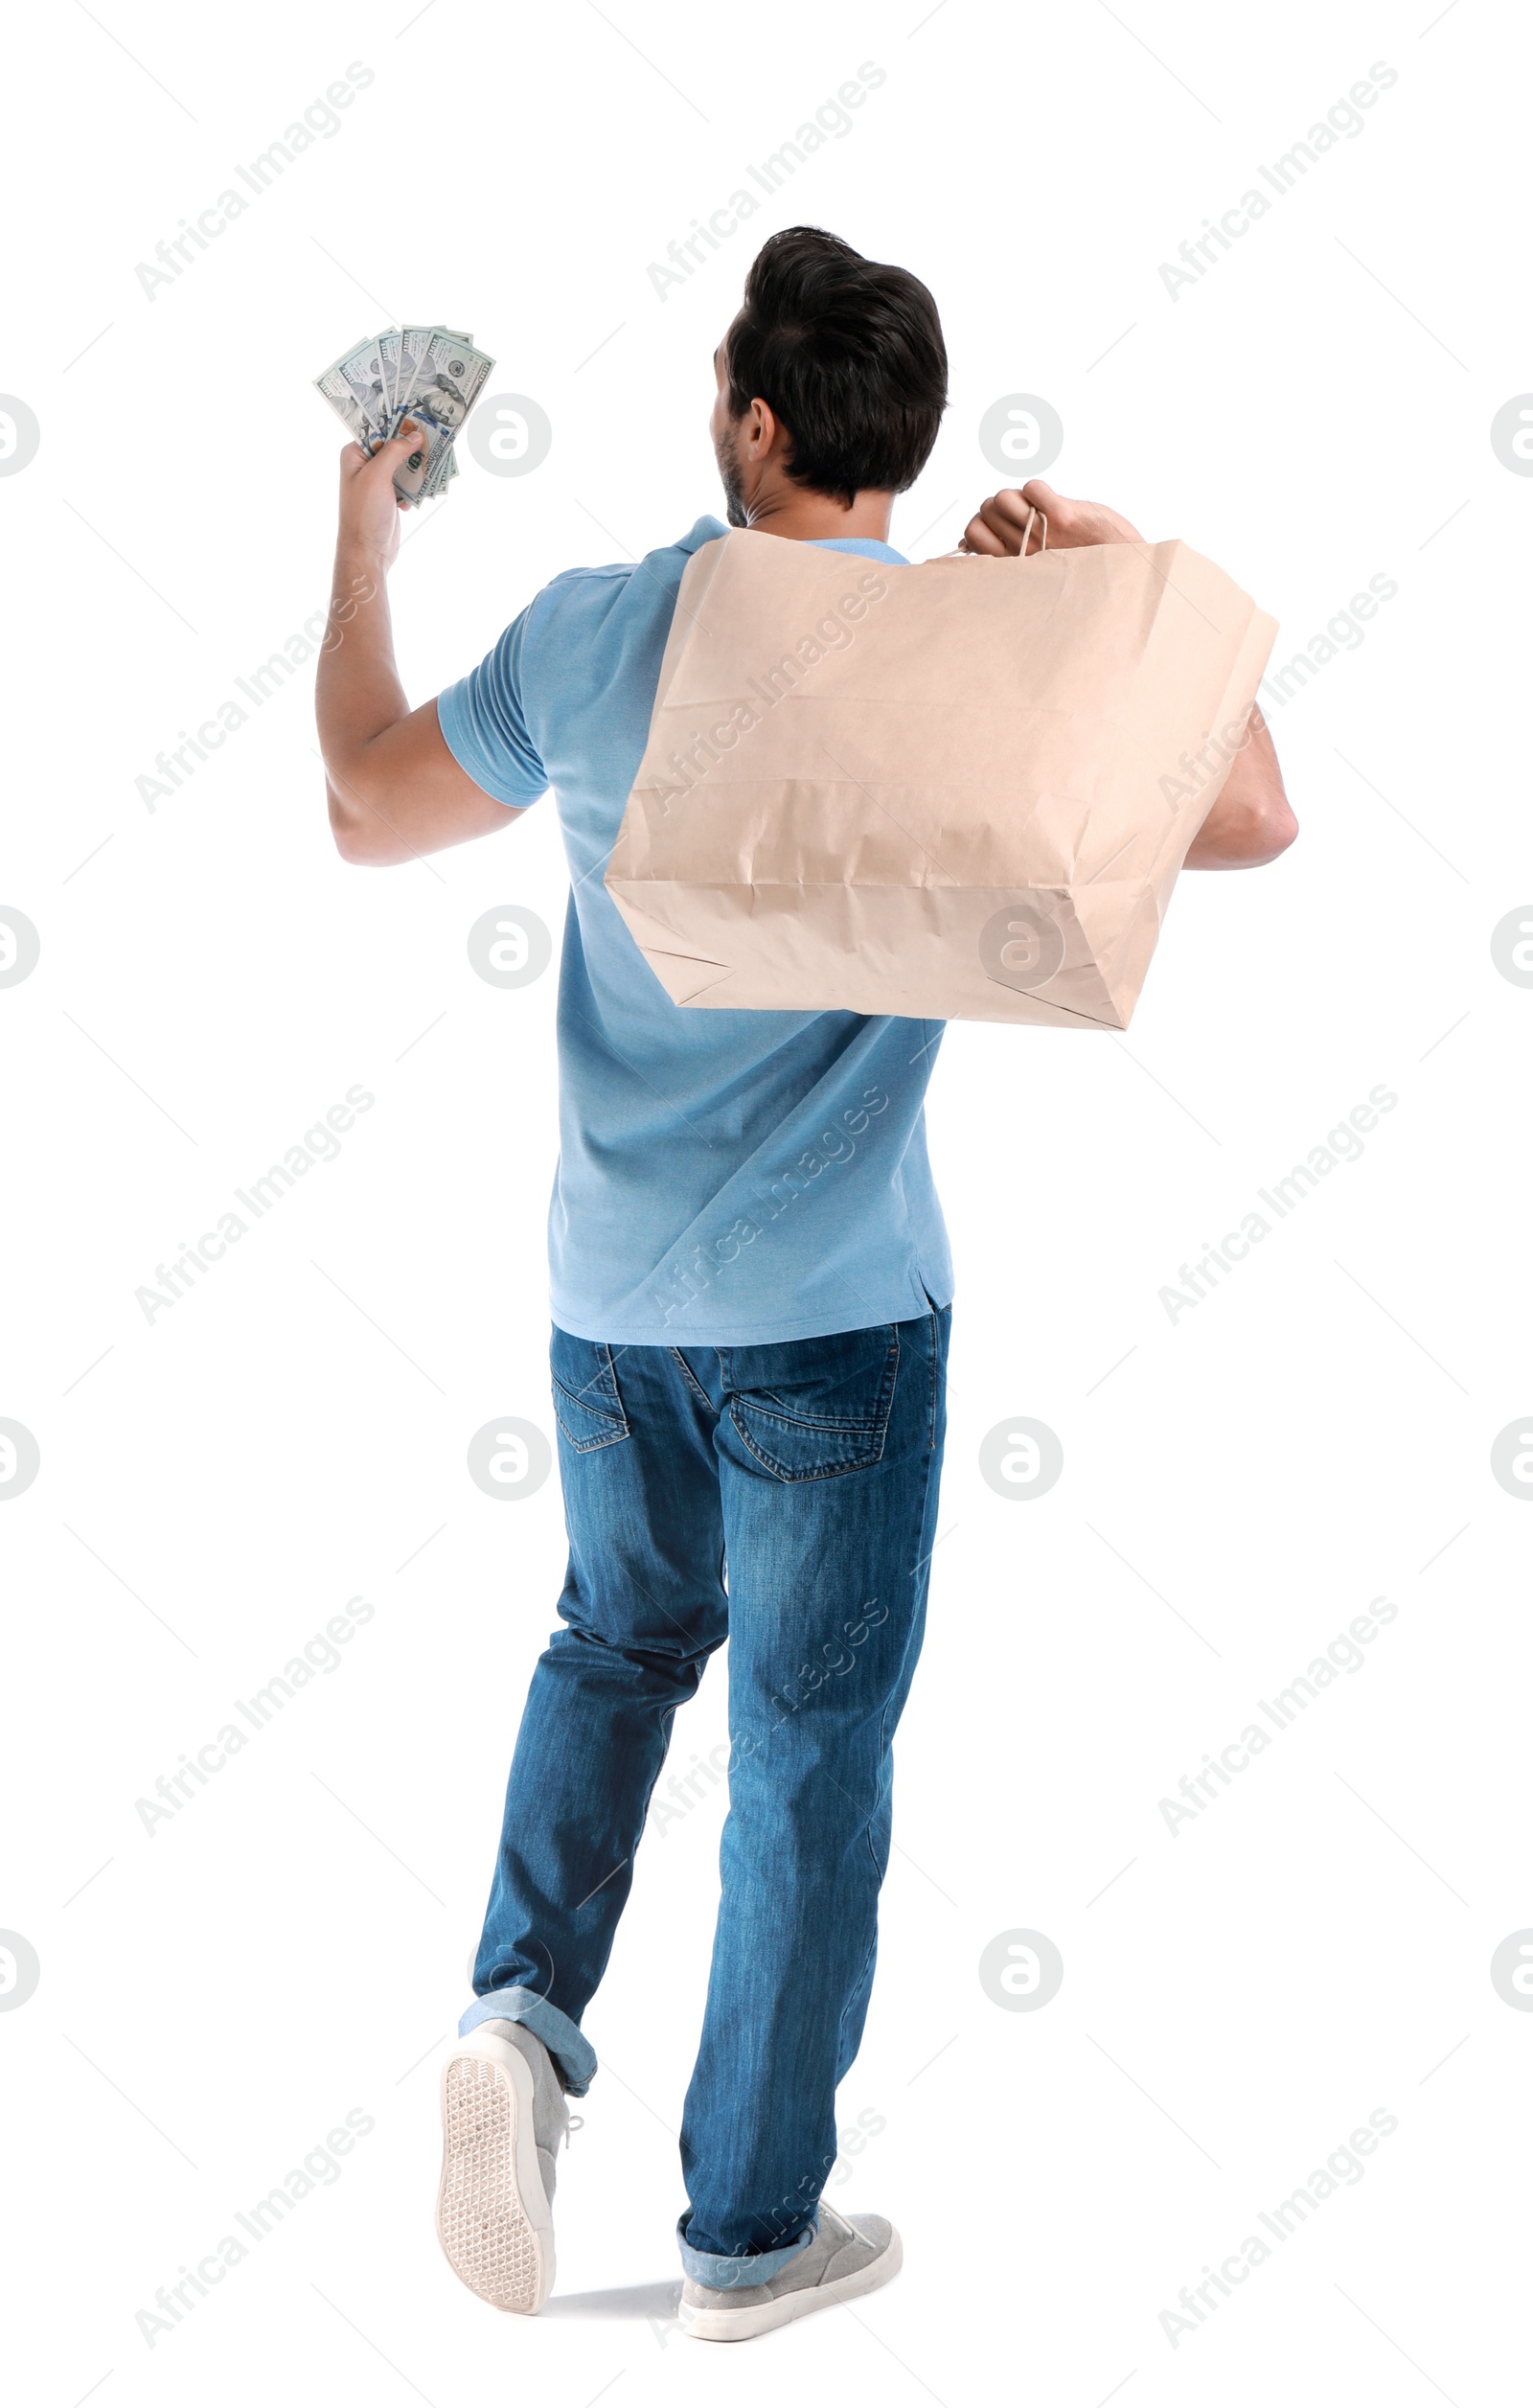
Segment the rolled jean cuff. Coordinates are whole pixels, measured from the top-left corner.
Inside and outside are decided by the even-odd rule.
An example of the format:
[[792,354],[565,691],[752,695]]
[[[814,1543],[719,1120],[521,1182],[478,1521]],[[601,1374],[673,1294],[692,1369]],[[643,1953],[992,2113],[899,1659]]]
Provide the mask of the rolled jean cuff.
[[476,1998],[460,2019],[458,2036],[465,2037],[487,2021],[501,2020],[523,2024],[541,2041],[558,2066],[566,2091],[572,2096],[584,2097],[599,2063],[594,2052],[576,2025],[566,2014],[528,1988],[510,1984]]
[[682,2228],[687,2220],[685,2215],[677,2221],[677,2239],[685,2276],[700,2285],[721,2290],[761,2285],[780,2276],[816,2236],[818,2226],[817,2208],[807,2230],[791,2242],[748,2256],[730,2256],[698,2251],[686,2240]]

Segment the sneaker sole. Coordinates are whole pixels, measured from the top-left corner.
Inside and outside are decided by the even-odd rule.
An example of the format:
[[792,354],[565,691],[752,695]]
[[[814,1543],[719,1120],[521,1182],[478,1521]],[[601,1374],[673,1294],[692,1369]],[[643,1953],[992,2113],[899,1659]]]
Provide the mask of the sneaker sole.
[[682,2300],[678,2312],[681,2328],[700,2341],[732,2342],[753,2338],[819,2309],[849,2302],[888,2282],[900,2271],[904,2257],[900,2236],[895,2230],[886,2248],[868,2264],[834,2282],[785,2294],[757,2305],[723,2309],[698,2308]]
[[444,2064],[440,2085],[444,2151],[436,2212],[436,2229],[446,2258],[460,2281],[475,2295],[505,2313],[534,2314],[550,2296],[556,2272],[552,2216],[538,2163],[533,2117],[535,2077],[518,2050],[492,2034],[474,2035],[463,2044]]

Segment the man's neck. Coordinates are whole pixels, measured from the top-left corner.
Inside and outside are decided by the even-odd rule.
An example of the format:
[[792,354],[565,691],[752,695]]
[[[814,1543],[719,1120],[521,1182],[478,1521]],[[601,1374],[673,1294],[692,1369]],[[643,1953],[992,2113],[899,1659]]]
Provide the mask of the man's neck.
[[809,541],[854,538],[887,543],[894,494],[870,489],[859,492],[849,508],[836,497],[789,485],[777,486],[755,497],[747,509],[747,524],[751,529],[790,539]]

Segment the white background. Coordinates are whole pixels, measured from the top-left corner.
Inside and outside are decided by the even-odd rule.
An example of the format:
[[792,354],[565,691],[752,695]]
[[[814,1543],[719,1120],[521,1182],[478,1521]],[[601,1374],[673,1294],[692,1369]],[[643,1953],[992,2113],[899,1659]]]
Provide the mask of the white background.
[[[0,1412],[35,1433],[42,1470],[0,1513],[7,1611],[1,1922],[38,1951],[36,1995],[3,2017],[8,2388],[30,2404],[224,2401],[781,2398],[785,2386],[940,2402],[1503,2401],[1525,2352],[1530,2021],[1492,1987],[1492,1949],[1530,1922],[1524,1502],[1492,1479],[1491,1442],[1529,1404],[1524,1080],[1533,996],[1493,967],[1490,930],[1533,895],[1522,712],[1529,483],[1493,455],[1491,417],[1532,383],[1523,266],[1527,31],[1508,6],[1124,7],[885,9],[432,5],[411,25],[317,1],[256,12],[102,3],[29,11],[15,29],[2,385],[37,413],[39,453],[0,486],[10,746],[1,898],[41,931],[38,968],[0,995],[9,1230]],[[932,1084],[930,1139],[958,1264],[948,1467],[926,1656],[898,1746],[896,1843],[871,2021],[839,2117],[881,2124],[829,2194],[898,2220],[907,2265],[891,2289],[723,2361],[675,2328],[675,2129],[703,2003],[722,1793],[651,1837],[589,2033],[605,2064],[560,2179],[560,2294],[536,2324],[498,2318],[455,2284],[434,2244],[435,2062],[461,2007],[517,1713],[563,1570],[558,1483],[507,1506],[469,1482],[467,1441],[492,1415],[549,1422],[542,1230],[554,1155],[553,973],[509,993],[473,975],[466,930],[498,904],[561,923],[565,875],[550,806],[491,841],[387,875],[343,867],[327,834],[306,670],[151,813],[134,784],[325,601],[339,433],[309,380],[352,340],[404,317],[468,327],[555,429],[536,474],[492,478],[466,455],[449,503],[413,520],[394,581],[400,657],[413,701],[465,672],[547,576],[672,539],[719,500],[706,432],[711,355],[759,236],[807,218],[930,282],[951,349],[951,412],[893,537],[919,557],[946,549],[995,484],[975,430],[998,396],[1042,394],[1066,429],[1052,480],[1210,553],[1281,619],[1286,659],[1382,572],[1400,591],[1273,720],[1302,839],[1268,872],[1184,881],[1129,1037],[954,1025]],[[134,1805],[357,1593],[378,1609],[342,1659],[150,1838]],[[150,1324],[134,1293],[357,1082],[377,1098],[343,1146]],[[1157,1806],[1381,1594],[1399,1617],[1291,1730],[1174,1838]],[[150,2350],[134,2318],[355,2107],[376,2121],[342,2168]],[[1172,1322],[1157,1293],[1380,1084],[1398,1105],[1215,1293]],[[646,271],[869,59],[887,80],[763,211],[662,302]],[[375,81],[265,195],[151,301],[134,271],[357,58]],[[1240,243],[1173,300],[1157,272],[1381,59],[1399,80]],[[1173,2348],[1160,2316],[1381,2107],[1399,2127],[1273,2257]],[[1046,1498],[1002,1499],[978,1478],[979,1440],[1018,1413],[1059,1432],[1065,1473]],[[1049,1935],[1066,1973],[1046,2009],[1007,2012],[979,1984],[982,1949],[1018,1927]],[[723,1732],[720,1665],[675,1729],[679,1766]]]

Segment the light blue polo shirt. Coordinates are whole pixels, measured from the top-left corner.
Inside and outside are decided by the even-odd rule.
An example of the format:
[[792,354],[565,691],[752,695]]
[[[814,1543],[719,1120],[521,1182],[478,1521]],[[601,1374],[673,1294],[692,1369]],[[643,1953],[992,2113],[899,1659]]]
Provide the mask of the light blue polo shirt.
[[[549,1217],[552,1319],[574,1336],[624,1344],[734,1345],[789,1341],[911,1318],[951,1301],[950,1251],[927,1157],[923,1100],[944,1023],[832,1011],[800,1013],[685,1008],[671,1001],[607,893],[603,876],[643,753],[678,586],[690,555],[727,530],[706,516],[679,541],[632,563],[567,571],[539,591],[475,671],[438,697],[439,721],[448,748],[476,785],[507,806],[525,806],[553,790],[571,875],[558,1004],[561,1149]],[[903,557],[883,543],[845,538],[826,546],[902,567]]]

